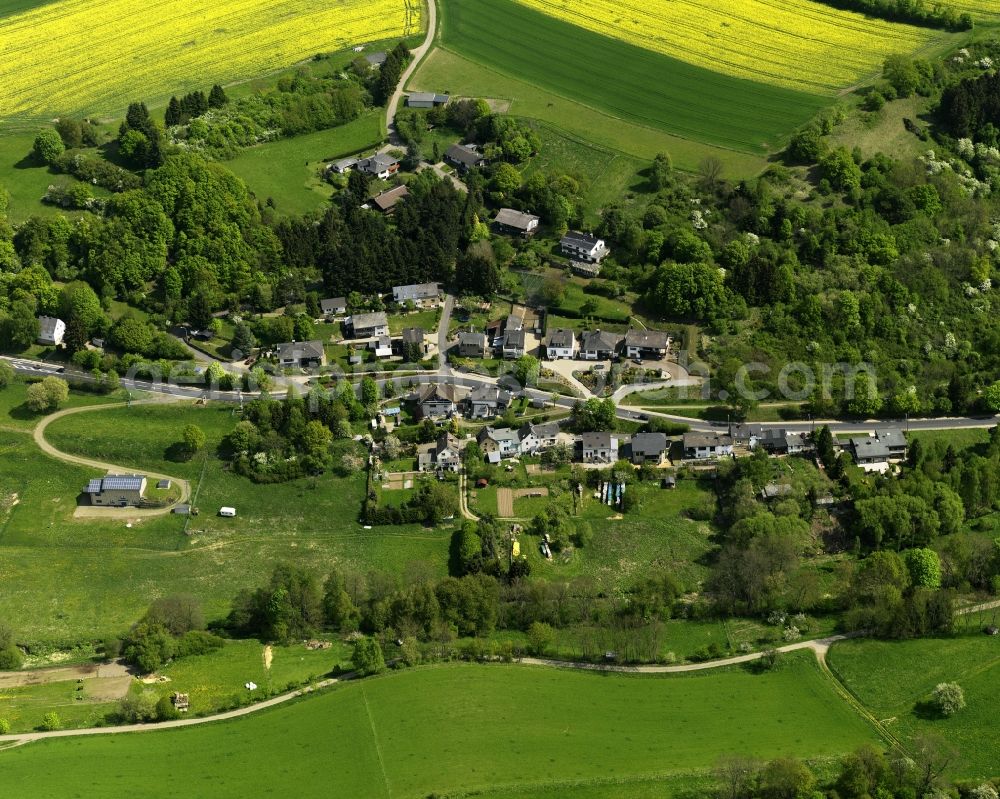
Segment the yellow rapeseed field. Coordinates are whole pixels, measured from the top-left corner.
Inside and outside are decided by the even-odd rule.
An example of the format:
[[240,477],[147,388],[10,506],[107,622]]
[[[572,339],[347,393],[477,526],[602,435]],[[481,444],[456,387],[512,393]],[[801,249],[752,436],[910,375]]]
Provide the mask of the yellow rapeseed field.
[[959,12],[969,12],[976,16],[984,18],[992,17],[995,19],[996,15],[1000,15],[1000,0],[948,0],[943,4],[953,8]]
[[156,100],[187,89],[246,78],[282,68],[316,53],[417,32],[421,26],[421,0],[56,0],[24,12],[0,18],[0,119],[16,116],[39,117],[75,112],[98,113],[121,111],[131,99]]
[[599,33],[612,36],[714,71],[813,92],[832,93],[876,72],[887,53],[914,51],[939,34],[931,30],[877,20],[807,0],[517,0],[522,4]]

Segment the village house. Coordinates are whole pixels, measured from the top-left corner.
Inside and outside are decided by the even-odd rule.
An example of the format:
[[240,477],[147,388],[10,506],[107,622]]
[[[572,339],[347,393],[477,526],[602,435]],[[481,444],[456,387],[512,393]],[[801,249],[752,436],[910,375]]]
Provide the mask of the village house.
[[753,444],[749,447],[753,449],[759,446],[772,455],[787,455],[798,454],[812,449],[812,444],[806,433],[790,432],[782,428],[759,428],[752,436]]
[[277,345],[276,350],[277,359],[280,366],[284,368],[311,367],[320,366],[325,363],[325,350],[322,341],[316,340],[281,343]]
[[426,341],[426,333],[422,327],[408,327],[403,330],[400,338],[393,341],[393,353],[411,361],[420,360],[429,350],[429,346]]
[[537,231],[540,221],[540,217],[508,208],[502,208],[495,217],[494,222],[501,232],[527,237],[532,235]]
[[347,303],[346,298],[341,297],[320,300],[320,308],[323,315],[329,319],[346,314],[347,308]]
[[643,359],[662,360],[666,358],[669,350],[670,338],[666,332],[650,330],[643,330],[632,328],[626,333],[624,341],[626,356],[631,359]]
[[460,173],[464,174],[474,168],[480,168],[486,165],[486,159],[475,147],[456,143],[450,146],[445,154],[445,161],[455,167]]
[[635,465],[647,464],[660,465],[669,448],[669,442],[665,433],[640,433],[632,436],[630,444],[630,459]]
[[372,206],[377,210],[386,215],[392,215],[395,211],[396,205],[402,200],[409,196],[409,190],[404,184],[382,192],[369,201]]
[[462,445],[460,439],[448,432],[442,432],[433,443],[422,445],[418,448],[418,471],[422,472],[433,471],[447,471],[458,472],[461,464]]
[[518,430],[520,441],[519,447],[522,454],[532,454],[550,449],[562,440],[569,438],[568,434],[563,433],[557,421],[537,424],[524,423]]
[[599,330],[584,332],[581,338],[579,358],[585,360],[611,360],[617,355],[622,339],[620,335],[604,331]]
[[357,339],[370,338],[389,335],[388,319],[386,312],[378,312],[355,314],[346,319],[345,326],[350,333],[349,338]]
[[526,331],[521,329],[506,331],[502,350],[503,358],[509,360],[514,360],[524,355],[526,350]]
[[580,435],[581,453],[582,463],[613,463],[618,460],[619,441],[615,435],[609,432],[587,432]]
[[897,428],[885,428],[881,430],[876,429],[872,435],[851,438],[849,444],[852,454],[857,465],[867,472],[877,471],[884,472],[888,469],[890,462],[902,460],[906,455],[906,442],[904,434]]
[[467,399],[469,417],[475,419],[491,418],[503,414],[511,403],[511,396],[509,392],[496,386],[488,385],[480,385],[472,391]]
[[393,345],[390,336],[386,335],[380,335],[371,339],[368,343],[368,349],[373,351],[377,359],[384,359],[392,357],[393,353]]
[[458,342],[458,353],[460,357],[467,358],[485,358],[487,354],[487,338],[485,334],[480,332],[464,331],[459,333]]
[[520,454],[520,438],[518,432],[509,428],[502,428],[484,427],[477,435],[477,441],[484,456],[497,452],[501,458],[513,457]]
[[362,172],[372,175],[382,180],[386,180],[398,171],[400,166],[398,159],[386,153],[379,153],[369,157],[365,158],[358,161],[355,168]]
[[90,480],[83,492],[89,496],[91,505],[105,507],[136,507],[142,503],[147,481],[145,476],[139,475],[107,475],[107,476]]
[[355,157],[341,159],[326,166],[326,171],[338,174],[344,174],[355,168],[359,164],[359,159]]
[[686,433],[683,437],[683,445],[684,457],[688,459],[703,460],[733,455],[733,439],[729,436],[716,433]]
[[577,352],[577,342],[574,330],[563,328],[554,329],[549,335],[545,347],[546,356],[549,360],[566,359],[571,359],[575,357]]
[[407,95],[407,106],[411,108],[421,108],[428,109],[444,105],[448,103],[450,99],[449,94],[440,94],[429,92],[412,92]]
[[63,343],[66,329],[66,325],[64,321],[58,318],[43,316],[38,317],[39,329],[39,334],[37,340],[39,344],[54,346],[58,346]]
[[440,298],[441,289],[439,282],[416,284],[392,287],[393,301],[397,304],[410,302],[419,307],[433,307],[437,305]]
[[598,264],[608,255],[609,251],[603,240],[591,234],[574,231],[570,231],[560,240],[560,250],[564,256],[576,261]]
[[457,411],[456,391],[454,386],[450,385],[441,386],[434,384],[422,387],[415,397],[421,418],[449,418]]

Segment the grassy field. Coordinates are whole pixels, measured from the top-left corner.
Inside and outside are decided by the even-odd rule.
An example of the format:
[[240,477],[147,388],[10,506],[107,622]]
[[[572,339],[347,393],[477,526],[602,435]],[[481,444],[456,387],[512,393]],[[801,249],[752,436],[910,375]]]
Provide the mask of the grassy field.
[[900,24],[806,0],[692,0],[680,4],[667,0],[652,0],[623,4],[617,0],[577,0],[571,5],[544,0],[516,0],[520,4],[602,35],[613,37],[715,72],[810,92],[832,93],[878,73],[887,54],[916,51],[940,35],[929,29]]
[[[317,795],[423,797],[433,793],[491,790],[488,795],[503,796],[520,789],[530,795],[568,783],[587,788],[605,781],[646,782],[708,768],[720,754],[738,751],[763,757],[795,755],[829,759],[874,738],[873,732],[838,698],[809,655],[789,658],[782,669],[759,677],[737,669],[664,679],[601,675],[511,666],[450,665],[406,671],[336,689],[244,720],[191,729],[131,736],[58,740],[0,752],[6,790],[21,797],[114,794],[130,776],[130,761],[142,759],[145,797],[208,795],[221,799],[240,797],[280,779],[283,791],[305,796]],[[189,778],[173,780],[180,759]],[[497,735],[501,729],[518,730],[516,735]]]
[[[450,0],[442,4],[442,46],[490,69],[611,116],[688,139],[761,156],[779,147],[789,132],[829,101],[819,95],[728,76],[577,27],[510,0],[471,4]],[[446,86],[426,79],[425,67],[413,82],[429,89],[448,88],[457,93],[466,93],[458,74],[443,74]],[[586,129],[602,126],[586,112],[576,121]],[[559,125],[571,108],[544,119]],[[619,127],[614,139],[619,146],[630,134]],[[512,112],[534,115],[514,104]],[[683,159],[679,153],[673,153],[679,164]],[[500,40],[495,32],[506,32]]]
[[4,42],[4,58],[0,66],[0,107],[5,118],[42,119],[69,113],[118,113],[133,99],[155,101],[215,82],[223,84],[277,70],[314,54],[415,32],[422,26],[422,4],[413,0],[346,0],[330,5],[311,0],[297,0],[277,6],[264,0],[242,0],[218,3],[207,0],[166,0],[153,9],[139,0],[110,0],[96,7],[91,0],[56,0],[0,18],[0,41]]
[[[417,525],[364,530],[356,518],[364,490],[364,477],[341,478],[331,475],[262,487],[225,470],[212,454],[235,422],[229,406],[184,406],[137,406],[66,417],[48,428],[52,444],[71,452],[103,458],[130,468],[158,470],[199,483],[202,464],[173,459],[182,426],[192,421],[206,431],[209,456],[196,503],[204,512],[191,520],[187,535],[182,517],[170,516],[134,520],[130,529],[123,520],[75,520],[72,516],[81,489],[95,470],[69,465],[44,456],[25,433],[0,431],[0,485],[18,494],[19,502],[0,518],[0,560],[3,564],[5,589],[0,595],[0,616],[15,625],[22,640],[67,642],[121,631],[138,617],[154,596],[187,592],[202,598],[209,618],[225,614],[237,590],[260,584],[275,563],[290,559],[322,576],[333,564],[362,570],[379,569],[399,575],[414,567],[430,575],[446,574],[450,526],[429,530]],[[222,519],[213,514],[223,504],[237,507],[237,519]]]
[[247,149],[224,165],[240,177],[260,200],[272,199],[278,211],[288,214],[301,214],[321,208],[332,194],[332,187],[321,178],[320,174],[326,162],[373,147],[382,140],[384,112],[380,109],[373,109],[361,117],[341,127],[279,140]]
[[677,168],[694,171],[706,156],[715,156],[723,162],[726,174],[733,177],[749,177],[762,171],[767,165],[763,157],[702,143],[658,129],[648,123],[639,123],[620,118],[613,112],[599,110],[578,99],[572,99],[530,81],[531,76],[520,70],[514,71],[520,78],[506,73],[496,64],[477,61],[446,49],[437,48],[423,61],[408,85],[412,88],[451,92],[457,95],[502,99],[512,115],[542,121],[565,133],[572,139],[580,139],[602,148],[650,162],[657,153],[669,152]]
[[[880,718],[889,720],[888,727],[899,737],[906,738],[918,733],[931,732],[941,735],[959,749],[960,761],[954,770],[955,777],[988,778],[997,776],[997,741],[1000,737],[1000,726],[996,714],[996,688],[1000,675],[1000,641],[977,632],[969,635],[950,639],[926,639],[898,642],[859,640],[838,643],[830,651],[830,665],[852,692]],[[941,682],[957,682],[965,692],[967,707],[948,719],[933,718],[919,708],[919,703],[927,700],[934,687]]]

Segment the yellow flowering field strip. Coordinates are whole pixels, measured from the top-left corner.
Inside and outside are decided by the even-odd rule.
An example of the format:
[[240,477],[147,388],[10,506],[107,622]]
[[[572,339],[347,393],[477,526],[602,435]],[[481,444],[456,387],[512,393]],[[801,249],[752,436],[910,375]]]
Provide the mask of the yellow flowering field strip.
[[983,18],[988,18],[992,17],[994,22],[1000,13],[1000,0],[949,0],[944,4],[953,8],[959,12],[968,12],[976,16]]
[[812,92],[834,93],[877,71],[886,54],[915,51],[939,34],[931,30],[879,20],[806,0],[516,0],[522,4],[575,25],[724,74]]
[[316,53],[419,32],[423,7],[420,0],[149,0],[58,0],[0,19],[0,118],[50,116],[72,112],[101,113],[121,110],[131,99],[151,100],[215,82],[224,83],[274,71]]

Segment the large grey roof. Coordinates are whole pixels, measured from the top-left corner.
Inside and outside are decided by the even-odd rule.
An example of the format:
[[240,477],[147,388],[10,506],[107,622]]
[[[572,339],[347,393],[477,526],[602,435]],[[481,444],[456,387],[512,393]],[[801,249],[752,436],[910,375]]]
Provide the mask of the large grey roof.
[[346,308],[346,298],[342,297],[322,299],[320,303],[321,310],[325,313],[331,313],[340,308]]
[[351,326],[355,329],[364,329],[381,326],[387,326],[388,322],[386,312],[379,312],[356,314],[351,317]]
[[565,328],[559,328],[554,330],[549,334],[547,346],[558,348],[571,348],[575,341],[575,331]]
[[277,351],[279,358],[283,360],[291,358],[298,360],[305,358],[321,358],[324,354],[324,346],[322,342],[318,340],[312,340],[308,341],[279,343],[277,346]]
[[588,351],[616,350],[622,339],[619,334],[598,330],[584,332],[581,338],[581,349]]
[[403,329],[401,338],[404,343],[419,344],[423,343],[425,335],[424,329],[420,327],[411,327]]
[[497,214],[495,218],[496,223],[501,225],[527,231],[532,223],[540,221],[539,217],[512,209],[506,208],[502,208]]
[[639,451],[644,453],[653,452],[662,453],[668,447],[667,436],[663,433],[654,433],[639,433],[632,436],[631,443],[633,451]]
[[505,333],[505,348],[514,348],[523,349],[525,346],[525,340],[526,333],[522,328]]
[[597,243],[601,241],[600,238],[592,234],[576,231],[568,231],[566,235],[561,238],[561,245],[577,247],[589,249],[593,248]]
[[702,433],[694,432],[684,434],[683,439],[683,445],[685,449],[692,448],[721,447],[732,446],[733,440],[729,436],[715,433]]
[[581,434],[580,438],[584,449],[595,449],[611,447],[617,443],[615,436],[609,432],[586,432]]
[[478,151],[464,145],[456,143],[450,146],[446,152],[446,158],[457,162],[471,168],[476,166],[485,160],[483,155]]
[[628,330],[625,336],[625,347],[636,347],[652,349],[666,349],[669,343],[669,337],[667,333],[661,331],[651,330],[642,330],[633,328]]
[[62,323],[62,320],[54,317],[40,316],[38,319],[41,338],[51,338],[54,336],[55,330],[58,324]]
[[401,301],[421,299],[430,299],[438,297],[440,293],[440,284],[436,282],[431,283],[415,284],[401,286],[396,286],[392,289],[394,297],[397,301]]

